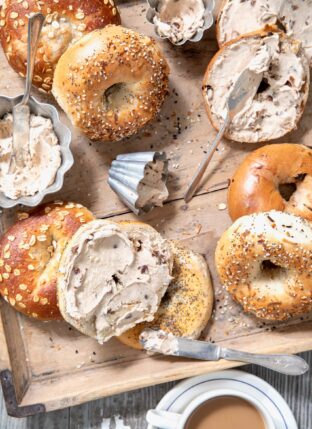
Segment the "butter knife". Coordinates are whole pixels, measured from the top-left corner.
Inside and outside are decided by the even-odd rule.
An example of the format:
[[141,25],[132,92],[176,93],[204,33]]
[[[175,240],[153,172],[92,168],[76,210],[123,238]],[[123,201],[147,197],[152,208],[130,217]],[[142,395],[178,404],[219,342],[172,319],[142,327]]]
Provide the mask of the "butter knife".
[[28,103],[30,95],[37,49],[39,39],[41,31],[45,18],[42,14],[38,13],[30,17],[28,23],[28,35],[27,58],[27,69],[25,93],[20,103],[13,107],[13,134],[12,155],[10,160],[9,173],[14,172],[17,166],[23,168],[25,165],[25,159],[29,151],[29,139],[30,117],[30,109]]
[[233,361],[238,361],[246,363],[259,365],[287,375],[301,375],[305,373],[309,370],[309,366],[305,360],[295,355],[279,354],[258,354],[245,352],[222,347],[210,342],[192,340],[174,336],[163,331],[158,331],[150,329],[146,329],[141,333],[140,342],[145,350],[151,352],[200,360],[215,361],[222,359]]

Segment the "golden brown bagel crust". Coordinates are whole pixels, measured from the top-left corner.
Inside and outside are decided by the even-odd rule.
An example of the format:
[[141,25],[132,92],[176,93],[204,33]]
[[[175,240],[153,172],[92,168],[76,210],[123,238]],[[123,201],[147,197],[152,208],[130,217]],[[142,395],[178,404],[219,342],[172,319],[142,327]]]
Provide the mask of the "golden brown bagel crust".
[[[302,145],[282,143],[284,144],[278,144],[268,145],[258,149],[247,156],[236,171],[231,181],[228,193],[228,205],[230,217],[233,221],[242,216],[257,212],[273,210],[286,211],[304,217],[312,222],[312,149]],[[288,201],[283,198],[279,191],[279,185],[291,183],[296,184],[297,188]]]
[[142,349],[139,339],[141,332],[148,327],[156,329],[160,329],[181,337],[186,337],[194,339],[198,338],[201,332],[206,326],[211,316],[213,304],[213,290],[207,265],[205,260],[202,256],[187,249],[180,243],[176,241],[168,241],[173,253],[173,280],[169,286],[167,292],[162,301],[153,321],[149,323],[141,323],[126,332],[118,338],[122,343],[136,349]]
[[0,294],[18,311],[41,320],[62,319],[57,302],[56,281],[60,257],[68,241],[82,224],[94,219],[93,215],[85,208],[79,204],[55,202],[40,207],[29,213],[23,213],[19,215],[20,220],[11,227],[0,240]]
[[312,307],[312,223],[298,216],[284,212],[274,211],[253,214],[239,218],[222,236],[217,245],[215,256],[216,266],[221,282],[237,302],[241,304],[244,310],[251,313],[260,318],[275,321],[286,320],[310,312]]
[[120,24],[120,18],[119,13],[112,0],[56,0],[4,0],[0,16],[0,40],[7,58],[13,69],[24,78],[26,73],[27,43],[27,26],[29,13],[41,12],[46,18],[39,43],[35,66],[33,84],[45,92],[51,91],[54,70],[59,58],[71,43],[84,35],[98,28],[102,28],[108,24]]
[[103,29],[88,34],[67,50],[60,59],[55,71],[53,87],[53,94],[74,125],[93,140],[112,141],[118,140],[136,133],[142,127],[157,115],[168,91],[168,78],[169,68],[156,43],[148,37],[128,29],[117,26],[108,26]]
[[[215,62],[219,59],[219,57],[225,53],[228,47],[235,44],[241,40],[245,40],[251,38],[262,38],[267,37],[269,33],[278,33],[282,40],[289,40],[293,45],[300,46],[299,42],[295,40],[290,38],[281,31],[279,30],[277,26],[266,26],[265,28],[246,34],[244,34],[230,41],[225,43],[216,53],[213,57],[209,63],[204,76],[202,87],[202,92],[204,99],[205,108],[209,119],[213,127],[219,132],[219,125],[214,119],[211,111],[210,106],[206,99],[206,93],[210,75],[214,66]],[[300,111],[298,113],[298,123],[303,113],[308,98],[309,90],[310,76],[308,67],[307,69],[308,78],[303,87],[302,91],[304,94],[304,99],[300,107]],[[229,131],[226,130],[223,136],[230,140],[233,139]],[[255,143],[260,142],[259,140],[247,141],[247,140],[243,143]],[[260,140],[263,142],[271,140],[270,138],[262,139]],[[299,52],[304,56],[303,50],[299,48]],[[288,130],[289,132],[293,130]],[[243,142],[242,140],[239,141]]]

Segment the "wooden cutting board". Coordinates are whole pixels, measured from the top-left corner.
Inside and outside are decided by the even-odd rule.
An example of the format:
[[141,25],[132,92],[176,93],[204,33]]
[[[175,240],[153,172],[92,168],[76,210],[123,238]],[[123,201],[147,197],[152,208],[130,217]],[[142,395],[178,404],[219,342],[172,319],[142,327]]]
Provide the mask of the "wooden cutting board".
[[[153,150],[165,150],[169,158],[170,176],[169,180],[170,198],[166,205],[140,218],[153,226],[166,237],[182,240],[192,249],[204,254],[210,267],[215,291],[215,306],[214,317],[205,330],[203,338],[231,347],[256,352],[284,352],[295,353],[312,348],[312,323],[309,317],[277,325],[266,324],[248,315],[243,314],[240,309],[222,289],[216,276],[214,265],[214,251],[218,238],[231,223],[226,210],[219,210],[219,205],[226,202],[228,180],[247,152],[255,149],[257,145],[245,145],[224,141],[215,155],[199,195],[186,206],[182,197],[189,182],[215,133],[206,117],[201,92],[202,78],[207,65],[217,48],[214,32],[210,30],[201,42],[195,44],[189,43],[182,47],[174,47],[169,42],[160,41],[161,47],[171,66],[170,93],[158,118],[138,135],[119,143],[91,143],[74,129],[72,148],[76,163],[67,175],[63,190],[53,198],[80,202],[92,210],[98,217],[119,219],[136,219],[107,185],[107,171],[112,160],[120,153]],[[234,362],[199,362],[159,356],[149,357],[144,353],[127,348],[114,339],[101,346],[91,339],[82,335],[64,322],[39,322],[22,316],[1,300],[0,351],[1,376],[9,414],[17,416],[23,416],[42,411],[67,407],[108,395],[235,366]],[[144,20],[147,8],[145,1],[128,1],[120,5],[123,25],[153,36],[153,27]],[[2,52],[0,52],[0,94],[15,95],[23,91],[23,81],[10,69]],[[286,138],[288,142],[299,142],[309,145],[312,139],[311,124],[311,97],[299,128]],[[15,210],[7,210],[2,213],[1,226],[4,231],[15,219]],[[39,99],[54,103],[53,98],[37,93]],[[68,124],[68,119],[60,112],[63,120]]]

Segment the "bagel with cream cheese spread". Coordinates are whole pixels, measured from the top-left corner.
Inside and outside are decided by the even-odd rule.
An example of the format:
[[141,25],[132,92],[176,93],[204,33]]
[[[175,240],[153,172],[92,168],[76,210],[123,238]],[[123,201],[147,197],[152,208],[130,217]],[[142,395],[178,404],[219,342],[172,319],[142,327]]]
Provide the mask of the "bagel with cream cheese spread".
[[224,45],[215,55],[208,66],[203,83],[203,93],[207,112],[213,126],[219,130],[224,121],[227,110],[226,106],[228,95],[240,75],[246,68],[257,76],[257,87],[253,89],[255,95],[248,100],[242,110],[235,115],[226,130],[225,137],[238,142],[255,143],[279,138],[295,129],[303,113],[308,97],[310,77],[308,61],[299,41],[291,38],[274,28],[269,28],[242,36]]

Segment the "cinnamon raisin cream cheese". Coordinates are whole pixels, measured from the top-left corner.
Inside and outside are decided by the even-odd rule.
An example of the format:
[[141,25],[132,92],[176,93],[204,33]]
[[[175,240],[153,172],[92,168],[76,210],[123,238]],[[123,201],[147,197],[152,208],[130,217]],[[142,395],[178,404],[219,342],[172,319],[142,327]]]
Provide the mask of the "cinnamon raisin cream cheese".
[[8,198],[15,199],[27,196],[31,196],[43,191],[51,185],[54,181],[58,170],[61,164],[61,153],[58,139],[54,132],[51,120],[42,116],[30,115],[30,129],[29,152],[26,156],[25,161],[25,165],[23,168],[16,166],[9,174],[10,161],[12,156],[13,114],[7,114],[0,122],[0,191],[4,193]]
[[302,45],[310,62],[312,58],[312,13],[311,15],[312,4],[312,0],[247,0],[243,1],[239,0],[226,0],[223,4],[218,18],[217,29],[218,42],[221,46],[225,43],[243,34],[258,30],[267,25],[277,24],[281,28],[290,36],[302,42]]
[[108,221],[102,220],[95,220],[81,227],[73,237],[66,249],[61,260],[58,284],[59,306],[64,319],[82,332],[96,339],[102,343],[143,321],[151,321],[171,280],[172,258],[169,246],[163,238],[151,227],[145,224],[134,223],[131,228]]
[[304,109],[307,100],[309,84],[309,67],[308,62],[299,42],[284,35],[284,33],[271,31],[263,31],[250,34],[235,40],[224,46],[215,56],[209,65],[205,75],[203,90],[208,114],[215,128],[219,129],[226,116],[228,95],[243,70],[249,69],[257,75],[255,91],[241,111],[237,113],[231,122],[225,134],[227,138],[241,142],[254,143],[278,138],[295,129]]
[[161,207],[164,201],[168,198],[169,194],[166,184],[163,178],[165,169],[165,162],[161,160],[157,160],[147,163],[144,174],[144,178],[140,182],[137,189],[138,197],[136,204],[137,208],[142,208],[147,210],[152,207],[156,206]]
[[171,42],[176,43],[188,40],[196,34],[197,30],[204,26],[205,6],[203,0],[160,0],[153,20],[157,34],[161,37],[170,39]]

